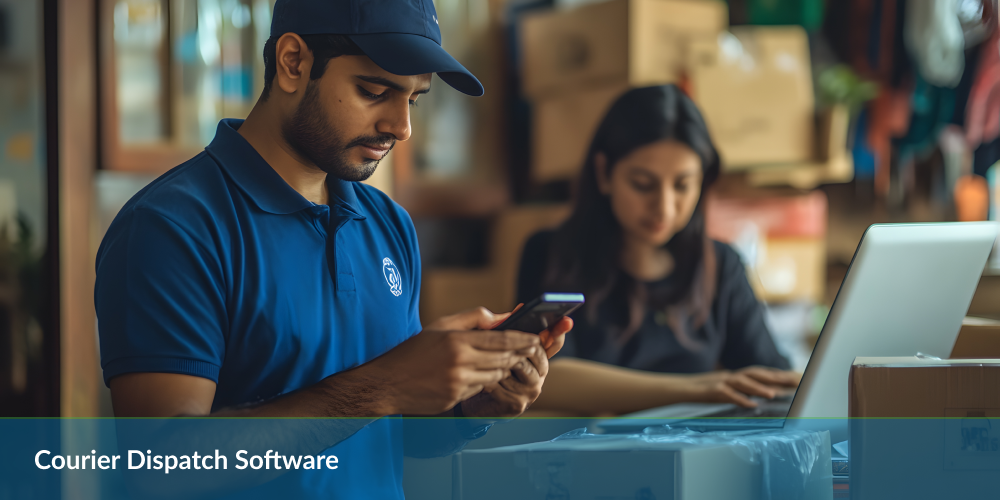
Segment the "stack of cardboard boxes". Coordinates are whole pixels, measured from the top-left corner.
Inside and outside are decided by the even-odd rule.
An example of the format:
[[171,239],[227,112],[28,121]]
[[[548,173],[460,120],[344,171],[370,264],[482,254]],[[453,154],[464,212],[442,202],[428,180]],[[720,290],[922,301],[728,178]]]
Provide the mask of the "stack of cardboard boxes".
[[852,165],[846,154],[847,113],[844,109],[815,111],[807,35],[799,26],[727,28],[727,4],[718,0],[613,0],[566,10],[554,10],[528,14],[521,19],[522,74],[523,92],[533,105],[532,178],[541,183],[574,178],[583,162],[587,147],[603,115],[615,98],[629,88],[674,83],[685,89],[699,105],[718,148],[726,171],[747,173],[751,185],[789,184],[798,187],[813,187],[823,182],[842,182],[852,178]]
[[728,12],[725,2],[711,0],[614,0],[566,10],[556,10],[526,15],[521,21],[522,73],[523,91],[533,104],[532,175],[536,183],[573,178],[583,162],[585,151],[600,120],[611,103],[628,88],[680,82],[684,74],[687,47],[695,41],[711,44],[727,27]]

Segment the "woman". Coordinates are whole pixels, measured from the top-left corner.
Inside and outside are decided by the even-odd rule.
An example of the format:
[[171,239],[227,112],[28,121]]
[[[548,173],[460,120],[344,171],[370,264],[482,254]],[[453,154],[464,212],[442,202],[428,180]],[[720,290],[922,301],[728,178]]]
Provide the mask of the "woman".
[[584,292],[588,303],[573,316],[576,326],[568,336],[560,357],[552,362],[543,392],[532,408],[583,415],[618,414],[684,401],[720,401],[755,406],[750,396],[771,398],[797,385],[800,375],[787,371],[789,364],[778,352],[764,322],[763,308],[753,294],[738,254],[730,246],[707,239],[703,202],[707,190],[719,175],[719,158],[697,107],[674,85],[633,89],[615,101],[595,133],[578,183],[574,209],[569,219],[555,231],[536,234],[526,244],[519,273],[518,300],[525,303],[545,291]]

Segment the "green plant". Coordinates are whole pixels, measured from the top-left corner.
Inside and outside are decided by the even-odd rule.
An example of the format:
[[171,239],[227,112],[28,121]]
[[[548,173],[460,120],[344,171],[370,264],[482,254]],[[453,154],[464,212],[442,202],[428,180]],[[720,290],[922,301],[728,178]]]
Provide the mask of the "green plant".
[[820,103],[827,106],[838,105],[845,105],[853,111],[857,110],[865,103],[875,98],[879,91],[877,83],[861,79],[849,66],[841,64],[826,68],[819,72],[817,79],[817,96]]

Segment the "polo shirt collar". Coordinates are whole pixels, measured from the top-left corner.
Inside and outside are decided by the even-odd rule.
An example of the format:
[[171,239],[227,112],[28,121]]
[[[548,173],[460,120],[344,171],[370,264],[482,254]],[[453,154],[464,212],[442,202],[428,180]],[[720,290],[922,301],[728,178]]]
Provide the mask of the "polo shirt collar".
[[[224,119],[219,122],[216,135],[206,150],[227,173],[237,186],[263,210],[275,214],[291,214],[314,205],[288,185],[280,176],[237,131],[244,121],[240,119]],[[353,183],[328,175],[328,190],[331,197],[330,204],[345,212],[354,219],[364,219],[365,215],[360,206]]]
[[349,217],[356,219],[365,219],[365,213],[363,212],[355,191],[354,182],[346,181],[335,177],[328,174],[327,178],[328,192],[331,198],[330,201],[331,206],[335,206],[340,210],[344,211]]

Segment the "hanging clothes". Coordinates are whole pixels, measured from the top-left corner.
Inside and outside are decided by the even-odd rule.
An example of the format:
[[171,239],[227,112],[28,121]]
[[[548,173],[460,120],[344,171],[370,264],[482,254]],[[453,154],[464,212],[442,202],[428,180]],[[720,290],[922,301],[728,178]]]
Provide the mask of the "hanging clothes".
[[853,145],[852,154],[854,166],[855,177],[861,179],[870,179],[874,177],[875,171],[875,155],[868,141],[868,134],[869,114],[866,109],[862,109],[857,119],[857,123],[854,136],[852,141]]
[[868,141],[872,148],[876,159],[876,168],[874,182],[876,194],[886,195],[889,189],[892,154],[892,139],[903,135],[908,131],[910,117],[911,91],[907,89],[892,89],[884,86],[879,94],[869,107],[871,114],[871,121],[869,126]]
[[875,192],[883,196],[888,194],[890,186],[890,176],[892,161],[892,139],[904,135],[907,131],[909,123],[911,90],[902,76],[908,63],[904,61],[907,57],[901,41],[902,33],[899,28],[905,15],[907,3],[896,0],[876,0],[873,5],[867,61],[880,84],[880,93],[869,106],[870,114],[868,140],[875,158],[876,164],[874,183]]
[[996,20],[997,0],[959,0],[958,17],[963,29],[966,49],[973,47],[983,42],[992,34]]
[[961,125],[965,128],[968,145],[974,149],[972,169],[975,174],[984,175],[996,163],[1000,160],[1000,111],[1000,99],[998,99],[998,77],[997,67],[1000,62],[1000,13],[996,0],[985,0],[983,7],[983,22],[988,31],[988,39],[974,50],[970,50],[967,62],[967,73],[960,88],[965,87],[966,99],[961,103],[961,113],[956,112],[956,119],[952,121]]
[[823,24],[824,0],[741,0],[737,2],[745,8],[749,24],[760,25],[799,25],[811,32],[818,30]]
[[983,45],[979,53],[979,58],[975,77],[970,92],[966,110],[965,130],[968,143],[971,148],[976,148],[984,142],[991,142],[1000,136],[1000,30],[994,30],[993,34]]
[[958,14],[960,0],[922,0],[915,2],[909,2],[904,26],[905,42],[923,78],[934,86],[953,88],[960,82],[964,68],[965,35]]
[[1000,161],[1000,137],[990,142],[981,144],[973,153],[973,172],[978,175],[985,175],[986,171],[993,165]]
[[932,85],[917,74],[913,92],[910,97],[911,103],[911,112],[906,134],[892,142],[898,149],[898,156],[902,159],[907,159],[914,156],[919,156],[932,150],[937,146],[939,136],[944,127],[948,125],[954,115],[956,106],[956,90]]
[[827,2],[827,9],[822,33],[829,43],[830,47],[839,59],[849,65],[862,77],[871,78],[873,74],[866,58],[870,28],[872,21],[875,0],[840,0]]
[[[955,89],[955,109],[950,123],[960,127],[962,131],[963,142],[967,142],[966,135],[969,103],[973,85],[978,81],[981,74],[979,70],[979,64],[982,59],[980,55],[988,44],[979,44],[966,50],[965,57],[965,71],[961,81]],[[978,175],[985,175],[987,169],[1000,158],[1000,140],[981,144],[977,147],[970,145],[974,150],[973,155],[972,172]]]

